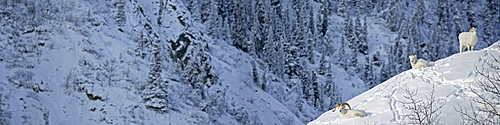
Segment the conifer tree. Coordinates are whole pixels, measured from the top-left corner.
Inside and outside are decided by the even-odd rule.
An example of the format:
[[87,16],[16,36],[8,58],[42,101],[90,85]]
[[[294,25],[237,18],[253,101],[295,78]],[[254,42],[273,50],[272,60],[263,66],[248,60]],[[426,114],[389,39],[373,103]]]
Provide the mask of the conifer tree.
[[185,78],[185,83],[191,86],[194,91],[195,91],[197,95],[192,95],[195,96],[199,96],[202,98],[200,99],[205,99],[207,95],[207,89],[211,87],[212,85],[220,83],[218,81],[218,77],[215,72],[212,65],[210,64],[211,60],[210,56],[207,53],[208,49],[208,45],[204,45],[204,46],[199,43],[195,43],[191,46],[193,47],[189,53],[186,57],[187,63],[182,67],[184,67],[183,72],[183,78]]
[[126,22],[125,7],[125,0],[115,0],[113,4],[113,5],[116,9],[115,21],[118,25],[119,26],[124,26],[125,22]]
[[214,0],[204,0],[206,1],[202,1],[201,8],[202,13],[201,15],[201,19],[202,23],[206,25],[207,34],[215,39],[218,39],[222,37],[220,29],[222,29],[222,20],[220,15],[218,14],[219,8],[216,1]]
[[337,8],[337,12],[340,17],[347,18],[349,15],[349,0],[340,0],[338,10]]
[[168,107],[168,95],[166,90],[167,90],[166,86],[161,76],[163,60],[161,54],[161,49],[160,40],[156,38],[155,37],[155,41],[151,41],[150,52],[152,56],[151,59],[150,70],[148,74],[148,78],[146,79],[146,83],[147,82],[142,91],[142,97],[144,102],[146,106],[147,107],[159,112],[163,112],[167,111]]
[[476,14],[474,10],[475,6],[476,5],[472,5],[476,2],[473,0],[468,0],[466,6],[467,10],[466,11],[467,22],[469,22],[469,27],[477,27],[476,16]]
[[500,39],[500,32],[498,29],[498,27],[500,27],[500,2],[496,0],[486,0],[486,2],[484,4],[484,8],[483,12],[485,17],[484,18],[484,27],[481,29],[484,29],[483,36],[484,40],[482,40],[488,44],[486,45],[490,45]]
[[252,41],[249,41],[249,37],[246,30],[250,28],[249,23],[250,23],[248,18],[247,18],[249,14],[247,7],[249,5],[246,1],[240,0],[236,0],[235,2],[234,15],[234,22],[231,29],[231,34],[232,45],[239,49],[243,51],[251,54],[253,53],[252,48]]
[[423,19],[424,12],[423,14],[424,9],[423,6],[423,1],[421,0],[417,0],[417,4],[415,9],[411,18],[411,23],[409,27],[409,41],[408,45],[409,53],[407,54],[415,54],[420,56],[421,57],[426,57],[427,55],[427,53],[422,53],[428,50],[427,49],[425,46],[421,47],[420,45],[424,44],[425,42],[421,39],[424,37],[420,30],[421,30],[419,26],[423,25]]

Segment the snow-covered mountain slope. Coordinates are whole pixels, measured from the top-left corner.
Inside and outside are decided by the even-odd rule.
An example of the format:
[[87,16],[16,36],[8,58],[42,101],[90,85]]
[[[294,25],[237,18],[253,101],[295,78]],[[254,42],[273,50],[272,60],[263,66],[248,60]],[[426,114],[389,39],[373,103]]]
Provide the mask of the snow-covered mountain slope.
[[[248,54],[240,51],[222,41],[214,40],[203,34],[203,26],[193,21],[181,1],[111,1],[74,1],[52,1],[40,3],[25,0],[18,3],[7,3],[1,10],[2,17],[0,23],[3,27],[0,31],[0,124],[162,124],[304,124],[297,116],[279,101],[253,83],[252,70],[256,60]],[[183,82],[182,71],[177,71],[179,64],[175,64],[169,55],[183,49],[191,54],[200,52],[192,51],[202,42],[209,47],[207,53],[212,62],[207,62],[214,67],[221,82],[212,86],[206,93],[220,96],[202,99],[190,85]],[[167,83],[168,87],[163,90],[168,92],[168,98],[159,98],[167,101],[170,106],[167,112],[156,112],[145,105],[142,94],[151,70],[152,56],[150,42],[154,40],[159,41],[162,55],[160,74],[162,83]],[[189,41],[183,36],[195,37],[189,42],[179,42],[176,50],[170,50],[175,41]],[[26,19],[18,15],[29,10],[25,8],[34,9]],[[27,22],[32,16],[38,24],[30,25],[16,22]],[[58,6],[42,12],[37,9],[52,5]],[[263,68],[255,68],[262,72]]]
[[[447,58],[436,61],[433,66],[419,69],[410,69],[351,99],[347,102],[355,109],[365,110],[369,116],[346,119],[340,119],[340,114],[337,112],[327,111],[320,116],[315,120],[308,123],[310,125],[348,124],[401,124],[410,123],[410,120],[405,116],[412,112],[402,107],[404,102],[409,102],[404,96],[409,96],[403,90],[407,88],[411,91],[419,89],[416,98],[428,98],[433,86],[436,105],[444,105],[438,112],[441,112],[438,118],[441,119],[436,123],[453,124],[462,124],[461,115],[454,109],[462,107],[470,109],[470,99],[476,96],[471,90],[476,90],[481,95],[487,95],[487,93],[479,89],[478,80],[481,80],[481,76],[474,72],[476,67],[480,70],[484,68],[488,69],[484,61],[491,61],[493,57],[497,58],[500,57],[500,41],[486,49],[455,54]],[[494,70],[490,69],[481,71],[492,73],[498,73]],[[475,109],[479,105],[474,105]]]

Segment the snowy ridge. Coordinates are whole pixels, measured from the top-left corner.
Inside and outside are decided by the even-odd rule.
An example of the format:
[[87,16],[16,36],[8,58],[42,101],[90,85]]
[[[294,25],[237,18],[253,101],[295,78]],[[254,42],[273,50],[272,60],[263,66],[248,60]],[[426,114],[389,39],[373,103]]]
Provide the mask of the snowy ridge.
[[[492,60],[491,56],[500,57],[500,41],[491,46],[481,50],[455,54],[447,58],[436,61],[434,65],[430,67],[418,69],[410,69],[353,98],[347,102],[351,105],[353,109],[359,109],[364,110],[368,113],[368,117],[362,117],[347,119],[339,119],[340,116],[338,112],[327,111],[320,116],[315,120],[308,123],[308,125],[365,124],[402,124],[409,123],[408,119],[403,116],[410,112],[402,107],[401,101],[406,101],[404,97],[405,93],[402,89],[407,87],[411,90],[418,89],[417,97],[423,97],[428,95],[433,86],[435,90],[435,96],[438,104],[444,104],[441,110],[440,120],[436,123],[451,124],[462,124],[460,114],[455,111],[453,107],[464,106],[468,106],[471,98],[475,96],[470,90],[479,90],[477,83],[476,83],[480,76],[474,72],[475,66],[481,68],[486,60]],[[491,70],[489,72],[495,72]]]

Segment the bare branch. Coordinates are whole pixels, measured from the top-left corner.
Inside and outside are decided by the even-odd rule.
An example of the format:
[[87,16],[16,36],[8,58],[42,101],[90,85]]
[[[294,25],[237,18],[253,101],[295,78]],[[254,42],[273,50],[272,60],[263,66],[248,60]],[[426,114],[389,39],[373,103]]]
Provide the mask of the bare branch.
[[434,93],[435,93],[434,88],[434,84],[428,96],[425,97],[425,99],[421,98],[416,98],[419,89],[411,90],[407,87],[402,88],[406,95],[403,97],[409,101],[398,101],[404,106],[402,107],[409,110],[413,112],[412,113],[404,116],[407,117],[410,121],[411,119],[410,124],[434,124],[438,122],[439,120],[439,115],[441,114],[440,110],[444,105],[445,104],[438,105]]
[[[500,100],[497,98],[500,98],[500,60],[491,53],[488,54],[493,58],[490,60],[486,60],[481,67],[475,67],[474,72],[480,75],[482,78],[476,79],[477,83],[479,86],[480,90],[470,90],[478,97],[470,98],[471,102],[470,106],[471,113],[468,112],[466,108],[462,108],[459,104],[459,108],[454,107],[456,112],[461,113],[462,121],[466,121],[473,122],[470,124],[500,124]],[[475,110],[472,102],[480,105]]]

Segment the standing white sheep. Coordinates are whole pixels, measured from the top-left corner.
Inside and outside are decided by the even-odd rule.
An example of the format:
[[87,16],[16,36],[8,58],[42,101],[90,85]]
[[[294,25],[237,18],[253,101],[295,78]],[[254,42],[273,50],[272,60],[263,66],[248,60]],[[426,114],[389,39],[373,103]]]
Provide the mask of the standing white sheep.
[[426,61],[422,59],[418,59],[417,61],[417,56],[415,55],[410,55],[409,57],[412,69],[416,69],[424,67],[429,67],[429,63]]
[[476,28],[472,27],[470,27],[469,30],[469,32],[463,32],[459,34],[458,39],[459,37],[460,49],[460,53],[464,52],[466,48],[470,51],[473,50],[474,46],[477,42],[478,39],[476,33]]
[[[334,112],[338,108],[342,119],[348,118],[359,117],[365,117],[366,115],[365,111],[361,110],[352,110],[349,104],[347,103],[343,103],[342,105],[340,104],[336,104],[336,107],[331,111]],[[346,109],[346,107],[344,106],[348,106],[349,108],[350,109]]]

